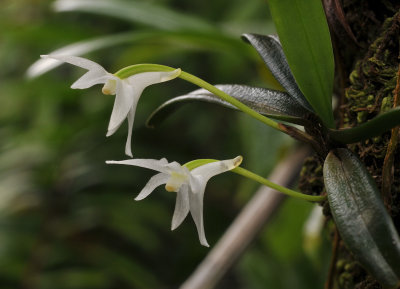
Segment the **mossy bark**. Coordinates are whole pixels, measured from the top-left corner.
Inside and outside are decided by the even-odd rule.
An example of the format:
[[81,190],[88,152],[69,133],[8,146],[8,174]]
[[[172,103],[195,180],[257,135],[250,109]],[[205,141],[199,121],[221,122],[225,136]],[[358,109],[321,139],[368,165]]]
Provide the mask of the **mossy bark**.
[[[399,73],[400,56],[399,52],[400,30],[400,1],[324,0],[324,4],[331,31],[335,56],[336,68],[335,91],[338,101],[336,112],[337,127],[354,127],[371,119],[381,112],[400,104],[399,89]],[[358,155],[373,177],[382,193],[382,197],[399,233],[400,231],[400,149],[398,127],[380,136],[361,142],[349,145],[347,147]],[[332,238],[332,242],[337,241],[336,252],[333,269],[330,273],[331,284],[326,288],[383,288],[357,262],[339,239]],[[322,160],[324,156],[315,156],[306,160],[301,174],[300,189],[307,194],[320,194],[324,192],[322,173]],[[324,212],[330,219],[329,205],[324,203]]]

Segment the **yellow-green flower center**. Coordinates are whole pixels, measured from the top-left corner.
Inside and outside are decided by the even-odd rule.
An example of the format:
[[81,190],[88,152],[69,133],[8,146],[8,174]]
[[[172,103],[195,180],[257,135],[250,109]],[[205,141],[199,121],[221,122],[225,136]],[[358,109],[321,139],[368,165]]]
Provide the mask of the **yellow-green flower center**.
[[169,192],[177,192],[180,188],[187,180],[188,177],[184,174],[177,172],[172,172],[170,177],[166,184],[165,189]]
[[116,90],[117,82],[115,79],[109,79],[104,85],[102,89],[102,93],[106,95],[114,95],[116,94]]

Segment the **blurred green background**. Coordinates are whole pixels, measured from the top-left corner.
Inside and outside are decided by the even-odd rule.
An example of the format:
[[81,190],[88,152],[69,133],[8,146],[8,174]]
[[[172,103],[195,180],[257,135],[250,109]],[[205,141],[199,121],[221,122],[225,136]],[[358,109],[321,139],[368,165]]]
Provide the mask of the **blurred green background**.
[[[246,32],[269,34],[275,31],[269,16],[267,2],[260,0],[212,0],[96,1],[2,0],[0,12],[0,150],[0,288],[76,289],[81,288],[177,288],[190,274],[211,249],[200,246],[194,224],[190,217],[174,232],[169,231],[176,195],[168,193],[161,187],[145,200],[136,203],[133,199],[154,172],[134,167],[105,165],[105,160],[125,160],[126,123],[113,137],[105,137],[114,97],[102,95],[99,87],[83,90],[73,90],[68,87],[85,71],[66,64],[33,79],[26,78],[27,69],[44,54],[74,43],[81,43],[71,50],[99,63],[111,72],[133,63],[157,63],[181,68],[212,83],[236,83],[267,87],[273,84],[265,67],[251,47],[241,42],[240,34]],[[139,102],[133,133],[133,152],[135,157],[175,160],[182,163],[199,158],[225,159],[243,155],[243,166],[266,176],[293,144],[289,139],[243,114],[204,103],[185,105],[156,129],[145,128],[145,120],[155,108],[170,98],[198,88],[181,80],[175,80],[146,89]],[[313,206],[303,201],[288,200],[276,217],[217,287],[226,288],[322,288],[329,252],[326,242],[317,249],[319,256],[313,259],[303,251],[302,227]],[[255,184],[229,172],[209,181],[205,198],[205,227],[210,246],[214,245],[257,188]]]

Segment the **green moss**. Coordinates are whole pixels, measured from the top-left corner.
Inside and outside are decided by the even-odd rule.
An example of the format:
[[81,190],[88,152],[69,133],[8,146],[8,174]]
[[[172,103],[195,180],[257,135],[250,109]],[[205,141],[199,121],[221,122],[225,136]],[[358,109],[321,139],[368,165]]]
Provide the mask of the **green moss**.
[[360,111],[362,112],[358,112],[357,115],[357,121],[358,123],[362,123],[365,122],[367,116],[367,112],[365,111]]
[[[358,62],[355,68],[349,77],[351,85],[346,91],[345,97],[347,102],[342,112],[344,126],[351,127],[361,124],[375,117],[379,113],[387,111],[393,107],[393,92],[396,85],[398,66],[399,40],[400,30],[399,15],[389,19],[385,22],[383,31],[376,40],[370,47],[368,52],[364,59]],[[356,152],[373,176],[379,188],[381,185],[381,174],[387,146],[390,137],[390,133],[386,133],[382,135],[366,141],[350,145],[349,148]],[[382,288],[374,280],[369,278],[367,273],[362,270],[352,259],[351,254],[343,253],[346,249],[342,247],[341,250],[342,253],[341,258],[347,261],[345,265],[338,271],[337,279],[340,288]],[[391,205],[397,212],[392,211],[392,215],[397,214],[400,210],[400,203],[399,198],[400,192],[398,182],[394,181],[392,187]],[[398,160],[395,164],[395,171],[400,173],[400,163]],[[400,228],[400,222],[394,219],[396,227]],[[397,150],[396,158],[399,159],[399,150]],[[396,181],[396,174],[394,178]]]
[[393,97],[389,96],[385,97],[384,97],[382,101],[380,111],[383,112],[390,110],[393,106]]
[[[400,19],[400,13],[392,18],[387,19],[383,25],[381,33],[370,46],[365,56],[357,62],[353,70],[349,75],[350,86],[344,92],[345,99],[340,112],[342,127],[354,127],[370,120],[380,113],[389,110],[393,105],[393,94],[396,84],[399,61]],[[353,288],[382,288],[358,264],[353,258],[351,253],[347,250],[343,243],[340,243],[336,265],[335,278],[337,287],[342,289]],[[358,155],[376,181],[377,185],[381,186],[381,179],[382,168],[390,135],[390,131],[380,136],[347,146]],[[322,175],[320,171],[323,162],[317,157],[306,159],[301,175],[299,186],[300,190],[307,194],[319,194],[324,191]],[[400,230],[400,148],[395,155],[394,170],[394,179],[392,187],[391,206],[391,211],[396,227]],[[324,204],[324,215],[330,216],[330,210],[328,204]]]

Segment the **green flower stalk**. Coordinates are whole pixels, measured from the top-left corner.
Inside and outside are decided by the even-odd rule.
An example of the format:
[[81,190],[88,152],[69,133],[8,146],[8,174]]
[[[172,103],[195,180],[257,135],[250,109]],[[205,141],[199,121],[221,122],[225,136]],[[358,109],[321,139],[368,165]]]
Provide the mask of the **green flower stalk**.
[[[231,171],[250,179],[259,183],[267,186],[289,196],[308,201],[313,202],[320,202],[326,200],[326,196],[313,196],[304,194],[279,185],[272,182],[250,171],[238,166]],[[199,166],[209,163],[215,162],[218,160],[210,159],[201,159],[192,161],[185,164],[184,166],[188,167],[189,171]]]

